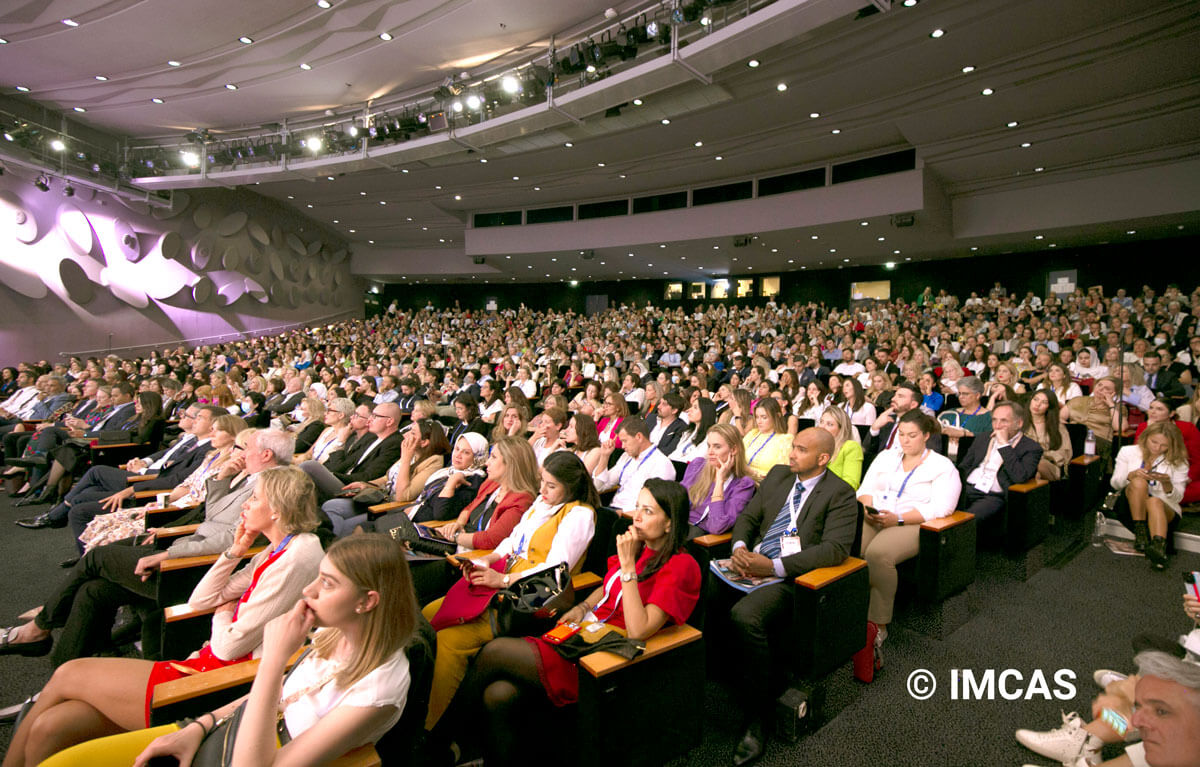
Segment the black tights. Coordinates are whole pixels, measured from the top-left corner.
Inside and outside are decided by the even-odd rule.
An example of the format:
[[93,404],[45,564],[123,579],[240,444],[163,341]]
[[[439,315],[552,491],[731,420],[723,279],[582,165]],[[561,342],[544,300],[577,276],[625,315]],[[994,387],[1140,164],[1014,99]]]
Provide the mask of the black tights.
[[484,713],[485,763],[490,767],[497,765],[505,766],[519,762],[518,750],[523,743],[527,754],[530,737],[538,737],[533,731],[545,733],[545,721],[541,715],[550,705],[539,677],[536,652],[530,644],[520,638],[498,638],[488,643],[476,658],[469,682],[469,700],[482,702]]

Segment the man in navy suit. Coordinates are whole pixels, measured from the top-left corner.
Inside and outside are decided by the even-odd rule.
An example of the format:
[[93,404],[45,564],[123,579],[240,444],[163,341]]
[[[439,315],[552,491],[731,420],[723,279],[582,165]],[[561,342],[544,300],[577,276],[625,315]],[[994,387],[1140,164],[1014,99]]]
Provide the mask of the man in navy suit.
[[995,406],[992,413],[992,431],[977,435],[968,451],[958,464],[964,486],[959,505],[961,509],[974,515],[981,522],[1003,509],[1008,488],[1034,479],[1044,450],[1037,442],[1024,434],[1025,408],[1019,403],[1004,401]]
[[775,465],[761,482],[759,490],[736,520],[732,534],[732,566],[742,574],[759,577],[781,577],[783,581],[757,588],[736,601],[730,613],[735,651],[742,682],[739,697],[747,718],[746,731],[735,752],[734,765],[746,765],[762,756],[765,746],[764,722],[779,691],[774,689],[769,638],[785,636],[793,618],[793,579],[811,570],[839,565],[847,558],[854,541],[858,512],[853,487],[825,469],[834,452],[834,438],[825,430],[813,427],[798,433],[793,440],[788,466]]

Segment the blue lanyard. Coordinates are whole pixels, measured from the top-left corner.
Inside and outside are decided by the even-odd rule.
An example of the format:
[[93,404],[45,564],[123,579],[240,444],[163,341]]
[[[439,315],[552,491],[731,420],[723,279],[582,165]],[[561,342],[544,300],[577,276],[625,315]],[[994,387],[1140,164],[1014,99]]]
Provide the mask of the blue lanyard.
[[896,500],[899,501],[903,494],[910,479],[915,472],[923,463],[929,451],[927,448],[923,453],[920,462],[911,470],[908,473],[905,477],[896,496]]
[[319,460],[320,458],[335,440],[335,438],[331,438],[323,444],[319,452],[315,454],[313,460]]
[[279,554],[288,544],[294,537],[294,534],[288,534],[275,549],[270,552],[269,557],[273,557]]
[[[640,470],[642,466],[650,457],[657,447],[652,445],[647,451],[645,455],[638,464],[635,470],[635,473]],[[631,457],[630,461],[623,466],[618,478],[618,487],[620,486],[623,480],[623,476],[628,467],[633,462]]]
[[767,445],[775,435],[773,432],[767,434],[763,444],[757,448],[746,463],[751,465],[760,451],[767,446]]

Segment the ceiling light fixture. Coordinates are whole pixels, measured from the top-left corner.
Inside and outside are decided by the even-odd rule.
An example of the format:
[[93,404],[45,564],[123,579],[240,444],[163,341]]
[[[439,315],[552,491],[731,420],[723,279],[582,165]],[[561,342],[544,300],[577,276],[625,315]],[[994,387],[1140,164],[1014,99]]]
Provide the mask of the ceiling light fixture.
[[195,152],[183,150],[185,151],[180,151],[180,156],[185,165],[192,168],[198,167],[200,163],[200,156]]
[[660,121],[663,126],[668,125],[672,122],[668,119],[664,118]]
[[181,62],[176,60],[170,60],[166,63],[171,67],[177,67],[181,66]]
[[55,139],[50,142],[50,146],[52,150],[59,152],[65,151],[66,147],[65,143],[60,139]]
[[831,134],[835,135],[839,135],[841,132],[841,130],[836,128],[831,130]]
[[8,40],[4,38],[0,38],[0,44],[8,44],[9,42]]
[[943,29],[938,28],[931,31],[929,36],[934,39],[938,39],[944,36],[945,32]]
[[18,92],[27,93],[31,90],[28,86],[19,85],[14,87]]
[[1021,148],[1029,148],[1031,147],[1031,143],[1029,142],[1022,142],[1020,145]]
[[748,67],[752,68],[756,68],[761,64],[757,59],[752,59],[747,62]]
[[304,71],[308,71],[312,69],[311,65],[310,65],[306,63],[301,63],[299,66],[300,69]]
[[86,109],[82,107],[73,107],[73,111],[79,113],[85,113]]
[[975,71],[975,67],[971,65],[968,65],[961,68],[962,73],[967,74],[971,73]]
[[981,92],[982,95],[987,96],[993,95],[994,91],[992,88],[984,88]]
[[776,87],[777,91],[782,92],[787,91],[788,87],[786,83],[780,82],[782,83],[778,83]]
[[723,156],[719,155],[718,155],[714,157],[714,160],[719,161],[723,160]]
[[96,75],[94,79],[95,79],[102,82],[108,80],[108,77],[101,75]]
[[155,97],[151,99],[152,103],[157,104],[163,104],[164,100],[163,99],[158,97]]
[[640,106],[643,104],[643,100],[640,98],[636,98],[631,102],[635,106]]
[[38,176],[33,185],[42,192],[49,192],[49,177],[44,174]]
[[384,32],[379,35],[380,40],[386,41],[390,41],[394,38],[390,33]]
[[816,112],[811,112],[808,116],[812,119],[816,119],[820,117],[820,113]]
[[328,9],[332,6],[330,0],[317,0],[316,4],[319,8],[324,9]]
[[1018,121],[1009,121],[1006,125],[1006,127],[1010,128],[1014,128],[1018,126],[1019,125]]
[[242,36],[238,38],[239,42],[245,45],[251,45],[254,41],[253,39],[247,36]]
[[568,148],[572,148],[574,146],[572,142],[564,142],[564,147]]
[[69,18],[65,18],[67,19],[62,19],[62,23],[67,26],[73,28],[79,26],[79,23]]
[[226,84],[224,87],[229,90],[234,91],[238,89],[238,86],[234,84]]

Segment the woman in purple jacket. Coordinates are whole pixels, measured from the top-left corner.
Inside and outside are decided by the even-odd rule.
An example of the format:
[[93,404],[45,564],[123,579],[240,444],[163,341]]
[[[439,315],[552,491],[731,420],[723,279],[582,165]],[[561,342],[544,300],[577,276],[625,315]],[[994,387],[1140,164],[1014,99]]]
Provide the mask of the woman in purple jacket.
[[717,424],[708,429],[706,456],[689,462],[681,484],[688,490],[691,503],[689,539],[702,535],[724,533],[731,529],[737,516],[745,507],[756,490],[756,484],[748,474],[743,441],[737,429],[727,424]]

